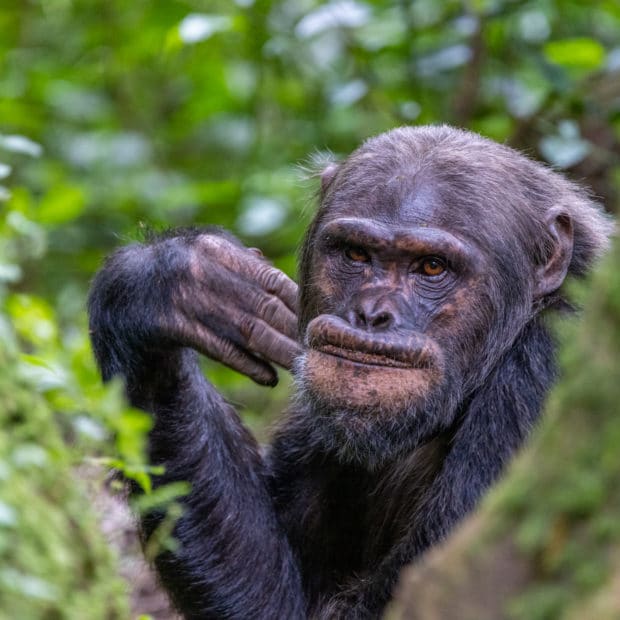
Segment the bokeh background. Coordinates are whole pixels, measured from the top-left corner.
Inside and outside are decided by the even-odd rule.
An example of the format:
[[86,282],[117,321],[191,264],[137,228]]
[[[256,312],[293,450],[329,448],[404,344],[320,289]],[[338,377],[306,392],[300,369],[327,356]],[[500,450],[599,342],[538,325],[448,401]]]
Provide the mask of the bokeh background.
[[[89,282],[107,252],[149,230],[209,223],[228,227],[294,277],[298,242],[314,210],[315,181],[303,174],[309,162],[329,151],[341,157],[371,135],[402,124],[452,123],[521,149],[591,187],[610,213],[617,212],[620,187],[620,4],[615,0],[400,0],[161,0],[3,0],[0,6],[0,619],[128,618],[149,612],[160,619],[172,616],[140,594],[129,551],[133,534],[119,535],[101,487],[105,470],[113,466],[149,487],[142,451],[149,418],[125,406],[119,384],[102,388],[89,350],[85,305]],[[576,291],[584,306],[582,322],[559,325],[564,376],[532,445],[458,541],[404,579],[394,618],[620,618],[620,283],[617,250],[588,287]],[[274,390],[260,389],[235,373],[206,363],[207,374],[242,410],[246,421],[260,436],[286,403],[288,377]]]

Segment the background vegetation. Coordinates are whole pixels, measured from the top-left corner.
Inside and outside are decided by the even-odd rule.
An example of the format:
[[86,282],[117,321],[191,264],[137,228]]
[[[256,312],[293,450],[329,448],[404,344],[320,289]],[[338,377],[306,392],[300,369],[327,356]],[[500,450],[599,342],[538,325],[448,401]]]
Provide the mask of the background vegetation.
[[[523,149],[591,186],[611,211],[616,211],[620,186],[620,6],[616,0],[444,0],[332,0],[168,0],[2,0],[0,20],[0,618],[126,618],[131,612],[116,560],[98,533],[97,518],[86,490],[94,464],[112,464],[148,485],[141,453],[149,418],[123,405],[118,386],[101,387],[89,350],[84,306],[89,281],[107,252],[146,229],[213,222],[231,228],[248,244],[259,245],[278,266],[294,275],[296,245],[311,213],[313,185],[300,179],[298,165],[327,149],[344,155],[368,136],[400,124],[444,122],[465,126]],[[518,553],[542,559],[519,587],[524,591],[502,612],[520,618],[562,618],[586,590],[591,601],[619,576],[607,553],[618,545],[620,508],[611,480],[620,470],[617,422],[603,437],[596,435],[618,414],[619,284],[612,267],[596,280],[588,323],[566,343],[567,375],[540,440],[543,447],[522,466],[526,473],[510,479],[503,513]],[[211,366],[208,376],[245,410],[246,420],[260,433],[285,402],[286,387],[261,391],[236,374]],[[555,448],[564,460],[548,458]]]

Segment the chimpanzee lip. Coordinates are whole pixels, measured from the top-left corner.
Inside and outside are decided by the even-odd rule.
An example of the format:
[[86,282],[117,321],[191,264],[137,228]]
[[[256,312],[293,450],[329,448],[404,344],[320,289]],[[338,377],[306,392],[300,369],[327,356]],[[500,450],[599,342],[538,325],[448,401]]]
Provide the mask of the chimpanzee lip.
[[404,368],[411,369],[412,365],[386,356],[347,349],[327,344],[316,347],[312,347],[321,352],[348,360],[357,363],[366,365],[383,366],[398,368]]
[[407,334],[397,334],[385,332],[368,332],[355,328],[342,319],[333,315],[319,315],[308,324],[306,339],[308,346],[312,349],[359,364],[408,369],[429,369],[432,365],[432,351],[427,338],[417,333]]

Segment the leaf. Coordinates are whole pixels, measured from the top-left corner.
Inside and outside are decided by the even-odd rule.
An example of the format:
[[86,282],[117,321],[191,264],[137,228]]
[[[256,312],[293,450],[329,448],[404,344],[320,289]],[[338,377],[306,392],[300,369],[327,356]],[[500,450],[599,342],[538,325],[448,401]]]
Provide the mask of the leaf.
[[47,581],[33,575],[24,574],[12,568],[4,568],[0,573],[0,582],[6,588],[22,594],[29,598],[52,601],[58,598],[59,594],[58,588]]
[[232,21],[229,17],[217,15],[211,15],[195,13],[191,13],[182,20],[179,26],[179,33],[181,40],[187,44],[195,43],[206,40],[216,33],[228,30],[232,27]]
[[132,501],[132,507],[137,510],[142,514],[155,509],[164,509],[172,502],[177,500],[189,494],[191,490],[191,485],[187,482],[182,481],[167,484],[147,494],[139,496]]
[[582,138],[579,131],[579,128],[574,122],[565,120],[558,124],[558,135],[547,136],[541,139],[539,146],[542,154],[546,160],[555,166],[562,168],[568,168],[578,163],[590,154],[592,150],[592,146],[589,141]]
[[17,153],[29,155],[33,157],[39,157],[43,152],[42,146],[26,137],[19,135],[0,135],[0,148]]
[[17,513],[13,507],[2,501],[0,501],[0,526],[7,527],[13,526],[18,522]]
[[302,39],[310,38],[329,30],[337,28],[357,28],[369,23],[371,16],[370,8],[366,5],[352,0],[336,0],[320,6],[313,11],[307,14],[300,20],[295,29],[296,35]]
[[55,186],[39,203],[37,219],[40,223],[57,225],[68,222],[77,218],[83,212],[85,205],[85,196],[82,190],[75,186],[67,185]]
[[0,263],[0,282],[6,282],[13,283],[17,282],[21,279],[22,275],[22,271],[19,265],[12,264],[8,263]]
[[606,53],[604,47],[597,41],[590,38],[580,37],[549,42],[543,48],[544,54],[549,62],[559,65],[568,69],[580,69],[593,70],[601,67],[605,59]]
[[[19,336],[28,342],[38,345],[51,344],[57,341],[58,335],[58,327],[53,307],[43,298],[31,295],[19,294],[13,294],[7,299],[6,306],[8,313]],[[20,364],[31,367],[30,361]]]
[[45,360],[37,356],[23,353],[19,355],[19,356],[22,361],[27,363],[33,366],[44,368],[52,371],[56,371],[55,370],[52,365],[51,365]]

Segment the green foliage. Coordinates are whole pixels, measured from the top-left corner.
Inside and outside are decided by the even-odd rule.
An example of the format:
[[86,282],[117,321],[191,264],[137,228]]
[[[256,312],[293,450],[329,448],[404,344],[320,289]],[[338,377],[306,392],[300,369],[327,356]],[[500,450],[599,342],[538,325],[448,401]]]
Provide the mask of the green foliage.
[[576,38],[554,41],[547,43],[544,48],[544,53],[549,61],[568,69],[578,69],[591,70],[600,68],[605,60],[605,47],[595,40],[587,38]]
[[[504,0],[391,2],[351,0],[171,0],[167,2],[104,0],[4,0],[0,12],[0,343],[3,370],[0,394],[0,475],[11,477],[0,490],[0,575],[0,613],[16,618],[124,616],[120,586],[113,575],[113,562],[100,539],[78,473],[86,462],[115,466],[149,490],[149,471],[142,456],[149,418],[123,405],[120,386],[101,387],[89,349],[84,308],[89,280],[110,249],[153,228],[208,223],[229,227],[251,245],[259,245],[277,266],[294,275],[296,246],[313,209],[307,205],[316,184],[302,181],[296,165],[314,152],[344,154],[370,135],[403,123],[447,122],[468,126],[500,141],[506,141],[592,182],[613,211],[620,181],[616,163],[620,125],[618,90],[620,11],[615,1],[585,3],[580,0]],[[570,473],[576,493],[556,489],[557,503],[572,521],[601,510],[600,525],[591,534],[602,541],[617,534],[606,498],[615,456],[609,447],[596,456],[576,446]],[[207,361],[208,376],[244,409],[246,421],[260,433],[285,403],[288,379],[272,392],[257,388],[240,376]],[[583,394],[583,415],[592,416],[597,400],[615,392],[614,378],[601,372],[595,386],[574,376],[575,394]],[[518,534],[524,545],[537,549],[551,521],[541,513]],[[172,506],[182,489],[172,489],[144,500]],[[603,323],[589,337],[604,344],[612,324]],[[604,480],[584,472],[581,460],[604,473]],[[609,357],[600,364],[610,366],[613,349],[599,347]],[[620,433],[609,428],[607,447]]]
[[[125,595],[125,586],[117,575],[115,559],[100,535],[96,518],[90,510],[78,469],[77,446],[70,448],[66,442],[70,433],[79,433],[78,417],[71,420],[59,420],[52,413],[49,402],[42,391],[47,391],[43,381],[21,366],[16,355],[0,344],[0,403],[0,528],[0,618],[64,618],[77,620],[84,618],[126,618],[128,613]],[[31,368],[45,368],[32,363]],[[82,424],[82,432],[89,428]]]

